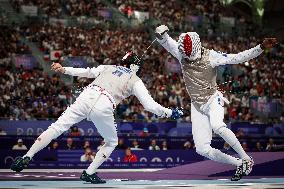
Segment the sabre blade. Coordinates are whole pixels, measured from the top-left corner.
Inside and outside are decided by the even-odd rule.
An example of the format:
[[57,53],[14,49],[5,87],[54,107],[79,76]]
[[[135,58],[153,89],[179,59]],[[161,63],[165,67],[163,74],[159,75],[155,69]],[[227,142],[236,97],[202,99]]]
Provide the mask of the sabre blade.
[[148,50],[157,39],[156,37],[147,48],[142,55],[140,59],[144,58],[142,57],[146,55],[146,53]]
[[157,41],[157,39],[156,37],[146,49],[143,53],[141,57],[140,57],[138,62],[139,66],[142,59],[146,54],[146,53],[148,50],[153,44],[153,43]]

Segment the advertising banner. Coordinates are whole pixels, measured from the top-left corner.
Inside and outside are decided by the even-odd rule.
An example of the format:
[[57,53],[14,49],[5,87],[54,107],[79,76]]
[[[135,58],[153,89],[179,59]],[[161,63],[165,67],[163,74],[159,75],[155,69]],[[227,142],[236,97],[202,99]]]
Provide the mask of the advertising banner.
[[20,68],[22,67],[23,69],[27,69],[29,70],[34,68],[38,66],[36,59],[31,55],[16,55],[13,59],[14,63],[16,68]]
[[38,7],[36,6],[26,5],[22,5],[21,8],[22,12],[26,15],[31,16],[37,16],[38,12]]
[[[196,153],[194,150],[179,150],[157,151],[144,150],[138,151],[133,151],[131,152],[137,156],[138,162],[129,163],[123,162],[125,152],[121,150],[115,150],[105,163],[100,168],[146,168],[171,167],[184,164],[192,163],[204,160],[204,158]],[[84,154],[83,150],[74,150],[70,151],[64,150],[53,151],[47,150],[42,150],[35,156],[30,164],[29,168],[84,168],[88,166],[90,162],[80,162],[80,156]],[[17,157],[24,155],[25,151],[5,150],[0,150],[0,168],[8,168],[15,159]]]

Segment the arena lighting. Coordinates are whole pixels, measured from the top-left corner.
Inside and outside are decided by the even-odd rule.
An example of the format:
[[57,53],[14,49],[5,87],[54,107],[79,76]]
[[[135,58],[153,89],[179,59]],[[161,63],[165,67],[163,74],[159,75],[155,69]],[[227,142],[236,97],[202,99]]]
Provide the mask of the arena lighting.
[[250,6],[250,7],[254,7],[254,9],[255,9],[258,16],[262,17],[264,13],[264,0],[220,0],[220,2],[224,5],[229,5],[233,3],[243,2],[244,3]]
[[221,3],[225,5],[227,5],[231,4],[233,0],[220,0]]
[[262,0],[254,0],[254,5],[256,8],[256,9],[258,16],[262,17],[264,12],[264,1]]

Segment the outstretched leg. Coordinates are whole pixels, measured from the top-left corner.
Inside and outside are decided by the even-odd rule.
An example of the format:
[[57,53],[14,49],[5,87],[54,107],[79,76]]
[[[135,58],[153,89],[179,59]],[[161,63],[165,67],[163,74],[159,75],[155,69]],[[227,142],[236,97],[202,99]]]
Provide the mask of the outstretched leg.
[[241,179],[243,175],[247,175],[252,171],[252,167],[254,163],[252,159],[247,154],[242,147],[239,141],[235,135],[231,130],[227,128],[225,123],[223,122],[224,116],[224,102],[222,94],[218,94],[213,100],[211,104],[209,106],[209,110],[208,115],[209,113],[210,124],[214,132],[223,138],[238,154],[242,160],[242,164],[237,166],[236,174],[232,177],[231,181],[236,181]]
[[216,96],[215,98],[209,106],[209,117],[211,126],[214,132],[224,139],[233,149],[237,152],[241,159],[249,160],[251,159],[243,149],[239,141],[235,135],[231,130],[227,128],[226,124],[223,122],[224,116],[224,101],[223,101],[221,96]]
[[87,108],[85,104],[79,100],[76,101],[76,102],[66,109],[66,110],[58,119],[55,123],[52,123],[50,127],[40,135],[32,146],[23,158],[19,158],[12,164],[11,169],[18,172],[22,171],[28,165],[28,161],[38,152],[47,146],[51,141],[59,136],[64,132],[68,130],[73,124],[77,123],[86,118],[86,116]]
[[242,160],[236,158],[232,156],[226,154],[217,149],[211,147],[212,133],[212,129],[210,126],[209,117],[203,113],[197,110],[193,104],[191,104],[191,110],[192,126],[192,130],[194,142],[196,147],[196,151],[197,153],[210,159],[218,162],[225,163],[233,165],[238,166],[242,164]]
[[105,143],[96,154],[95,158],[91,164],[89,166],[86,171],[84,171],[81,177],[82,180],[91,182],[95,184],[105,183],[105,181],[101,180],[96,174],[96,172],[99,167],[102,163],[108,159],[112,152],[118,144],[118,140],[116,126],[117,128],[114,118],[113,111],[113,106],[112,104],[106,96],[102,95],[98,101],[93,109],[90,113],[88,117],[93,122],[96,127],[98,132],[103,138]]

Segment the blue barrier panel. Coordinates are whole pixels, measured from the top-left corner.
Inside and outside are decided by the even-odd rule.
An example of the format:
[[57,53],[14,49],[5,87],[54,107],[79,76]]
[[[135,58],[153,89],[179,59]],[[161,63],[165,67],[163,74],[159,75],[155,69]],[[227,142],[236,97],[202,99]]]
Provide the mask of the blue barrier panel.
[[[38,136],[52,124],[56,120],[50,121],[52,120],[36,120],[38,121],[33,120],[29,121],[23,120],[14,121],[8,120],[0,120],[0,128],[5,131],[9,135],[31,135]],[[139,134],[146,126],[150,134],[151,133],[155,133],[166,134],[172,129],[177,127],[182,128],[191,134],[191,123],[178,124],[178,126],[176,122],[153,123],[135,122],[118,122],[118,132],[123,133],[132,133]],[[92,122],[84,120],[74,125],[78,127],[80,131],[82,136],[94,136],[98,135],[96,128]]]
[[[139,122],[118,122],[118,132],[123,134],[134,134],[139,136],[141,132],[146,127],[150,133],[159,133],[160,135],[177,136],[188,136],[192,134],[191,127],[191,123],[183,122],[184,123],[168,122],[155,122],[151,123]],[[43,120],[31,121],[21,120],[17,121],[5,120],[0,120],[0,128],[5,131],[9,135],[30,135],[37,136],[47,129],[54,121],[49,120],[41,121]],[[245,134],[263,134],[271,136],[284,136],[284,124],[274,124],[276,125],[268,124],[253,124],[246,122],[236,122],[229,125],[232,130],[236,133],[241,128]],[[97,136],[98,134],[96,128],[93,124],[94,123],[84,120],[74,126],[78,126],[82,136]]]
[[[123,150],[115,150],[101,168],[125,167],[127,168],[136,167],[142,167],[146,168],[155,167],[169,167],[183,164],[187,163],[191,163],[201,161],[205,159],[199,155],[193,150],[177,150],[157,151],[141,150],[133,151],[131,152],[137,156],[138,162],[136,163],[130,163],[132,165],[129,167],[129,163],[123,162],[123,160],[125,153]],[[84,154],[83,150],[71,150],[73,151],[63,150],[54,151],[50,150],[42,150],[34,157],[32,162],[30,168],[45,168],[43,167],[56,168],[58,167],[63,168],[75,168],[86,167],[91,162],[80,162],[80,156]],[[27,151],[5,150],[0,150],[0,168],[8,168],[15,159],[16,157],[23,156]]]

